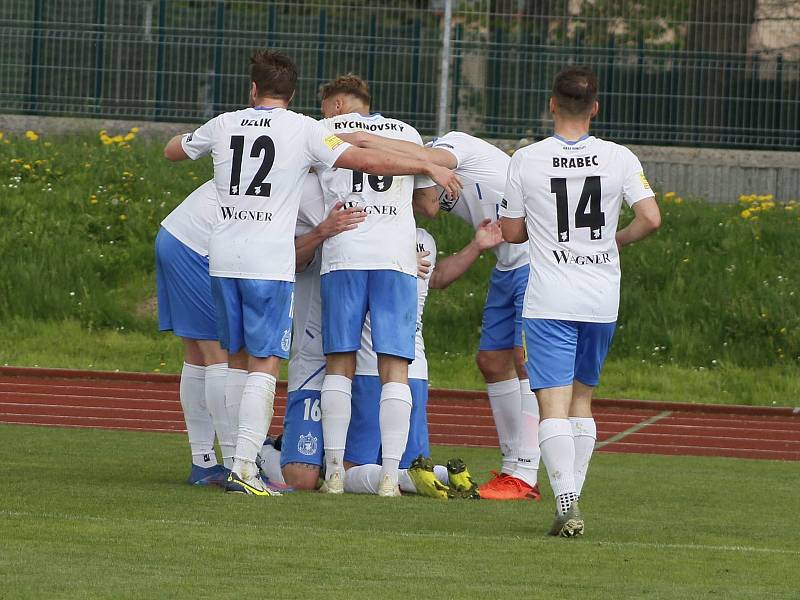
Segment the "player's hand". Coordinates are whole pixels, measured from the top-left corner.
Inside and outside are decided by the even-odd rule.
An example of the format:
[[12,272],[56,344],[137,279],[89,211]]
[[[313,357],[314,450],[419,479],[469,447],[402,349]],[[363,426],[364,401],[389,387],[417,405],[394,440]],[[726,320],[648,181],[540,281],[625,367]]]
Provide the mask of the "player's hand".
[[502,232],[498,222],[490,219],[484,219],[479,226],[474,237],[475,242],[481,251],[491,249],[503,242]]
[[356,229],[358,225],[366,219],[367,214],[362,206],[355,206],[348,208],[344,208],[343,202],[337,202],[333,207],[329,215],[318,227],[318,232],[326,238],[332,237],[345,231]]
[[425,259],[430,255],[430,251],[421,251],[417,253],[418,278],[422,279],[426,279],[429,275],[431,270],[431,262]]
[[452,199],[458,198],[463,187],[462,183],[453,171],[432,163],[429,167],[429,177],[442,188],[447,196]]

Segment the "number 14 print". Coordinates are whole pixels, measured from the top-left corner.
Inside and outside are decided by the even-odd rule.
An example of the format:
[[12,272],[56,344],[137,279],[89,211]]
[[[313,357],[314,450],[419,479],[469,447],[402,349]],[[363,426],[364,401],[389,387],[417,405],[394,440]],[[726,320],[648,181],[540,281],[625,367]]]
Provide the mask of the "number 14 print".
[[[589,228],[591,240],[602,240],[602,228],[605,224],[605,215],[601,209],[601,178],[597,176],[590,176],[585,179],[580,198],[574,216],[574,228]],[[567,178],[552,178],[551,183],[551,191],[556,197],[557,223],[557,241],[561,243],[570,241],[567,182]],[[589,213],[585,212],[589,204]]]

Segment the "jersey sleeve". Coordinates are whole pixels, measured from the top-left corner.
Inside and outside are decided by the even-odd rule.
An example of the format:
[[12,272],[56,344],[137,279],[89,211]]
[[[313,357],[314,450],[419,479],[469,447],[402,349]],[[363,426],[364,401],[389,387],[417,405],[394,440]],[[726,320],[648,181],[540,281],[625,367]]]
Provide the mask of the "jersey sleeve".
[[295,232],[295,238],[309,233],[323,221],[325,217],[325,206],[323,193],[316,174],[308,174],[305,179],[299,207],[297,222]]
[[436,185],[434,181],[428,177],[424,175],[415,175],[414,178],[414,189],[423,189],[432,187]]
[[456,137],[450,134],[446,134],[445,136],[435,139],[431,146],[432,148],[446,150],[455,157],[457,164],[457,168],[462,167],[467,159],[464,149]]
[[625,202],[630,206],[643,199],[654,196],[654,193],[645,175],[641,164],[638,158],[628,149],[624,147],[624,158],[623,162],[625,169],[622,191]]
[[351,145],[341,139],[330,131],[323,123],[307,118],[307,124],[305,140],[305,151],[310,164],[314,166],[327,167],[332,167],[336,161]]
[[184,151],[190,159],[195,160],[205,155],[210,153],[214,143],[221,128],[221,119],[222,115],[218,115],[198,128],[193,132],[184,135],[181,140],[181,144]]
[[525,218],[524,201],[524,197],[520,174],[521,153],[517,152],[512,158],[509,166],[507,180],[503,200],[502,198],[498,212],[499,217],[516,218]]

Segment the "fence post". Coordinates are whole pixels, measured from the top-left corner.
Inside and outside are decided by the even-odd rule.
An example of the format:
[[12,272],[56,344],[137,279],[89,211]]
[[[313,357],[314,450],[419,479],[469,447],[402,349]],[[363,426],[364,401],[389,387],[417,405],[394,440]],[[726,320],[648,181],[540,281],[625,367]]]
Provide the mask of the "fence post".
[[437,118],[437,135],[442,135],[446,133],[449,84],[449,72],[451,48],[451,38],[453,0],[444,0],[445,8],[443,24],[440,78],[439,102]]
[[104,47],[106,23],[105,24],[106,0],[96,0],[95,18],[97,39],[95,49],[95,79],[94,99],[95,103],[94,110],[95,113],[100,112],[104,73],[103,65],[104,59]]
[[221,100],[222,62],[224,34],[225,4],[224,0],[217,0],[216,11],[216,34],[214,56],[214,76],[213,99],[213,106],[212,113],[215,115],[222,111],[220,109]]
[[[454,130],[458,128],[458,114],[460,106],[459,90],[461,85],[462,57],[461,53],[457,53],[454,57],[453,64],[453,101],[452,99],[453,110],[451,118],[450,129]],[[457,42],[462,41],[464,24],[460,23],[455,27],[455,38]]]
[[39,86],[40,56],[42,37],[42,28],[43,0],[36,0],[34,7],[33,28],[31,55],[31,71],[28,100],[28,112],[34,113],[38,110],[39,96]]
[[323,81],[324,77],[325,51],[325,37],[327,26],[327,11],[322,7],[319,14],[318,31],[319,35],[318,50],[317,64],[316,83],[315,88],[318,88]]
[[164,93],[165,45],[165,24],[166,0],[160,0],[159,4],[158,27],[156,65],[155,113],[155,120],[161,120],[163,109],[162,105]]

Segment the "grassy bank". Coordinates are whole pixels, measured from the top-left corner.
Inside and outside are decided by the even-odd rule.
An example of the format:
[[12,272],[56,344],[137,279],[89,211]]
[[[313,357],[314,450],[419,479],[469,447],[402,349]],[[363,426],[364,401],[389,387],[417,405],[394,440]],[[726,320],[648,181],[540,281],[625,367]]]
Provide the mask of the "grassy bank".
[[[212,172],[210,162],[170,164],[162,159],[160,147],[138,143],[135,131],[117,137],[94,134],[82,138],[48,139],[47,135],[0,139],[0,220],[5,225],[0,232],[0,364],[176,371],[180,368],[180,347],[174,338],[157,333],[151,301],[154,292],[152,243],[161,219]],[[800,390],[800,315],[797,292],[800,273],[799,209],[794,205],[776,204],[772,199],[751,197],[733,205],[719,206],[662,195],[664,226],[653,238],[624,250],[620,324],[600,391],[603,395],[698,401],[794,404]],[[431,292],[424,321],[433,385],[481,387],[472,356],[478,338],[482,305],[493,258],[486,254],[464,278],[446,290]],[[446,215],[426,224],[444,254],[459,249],[471,237],[468,227]]]

